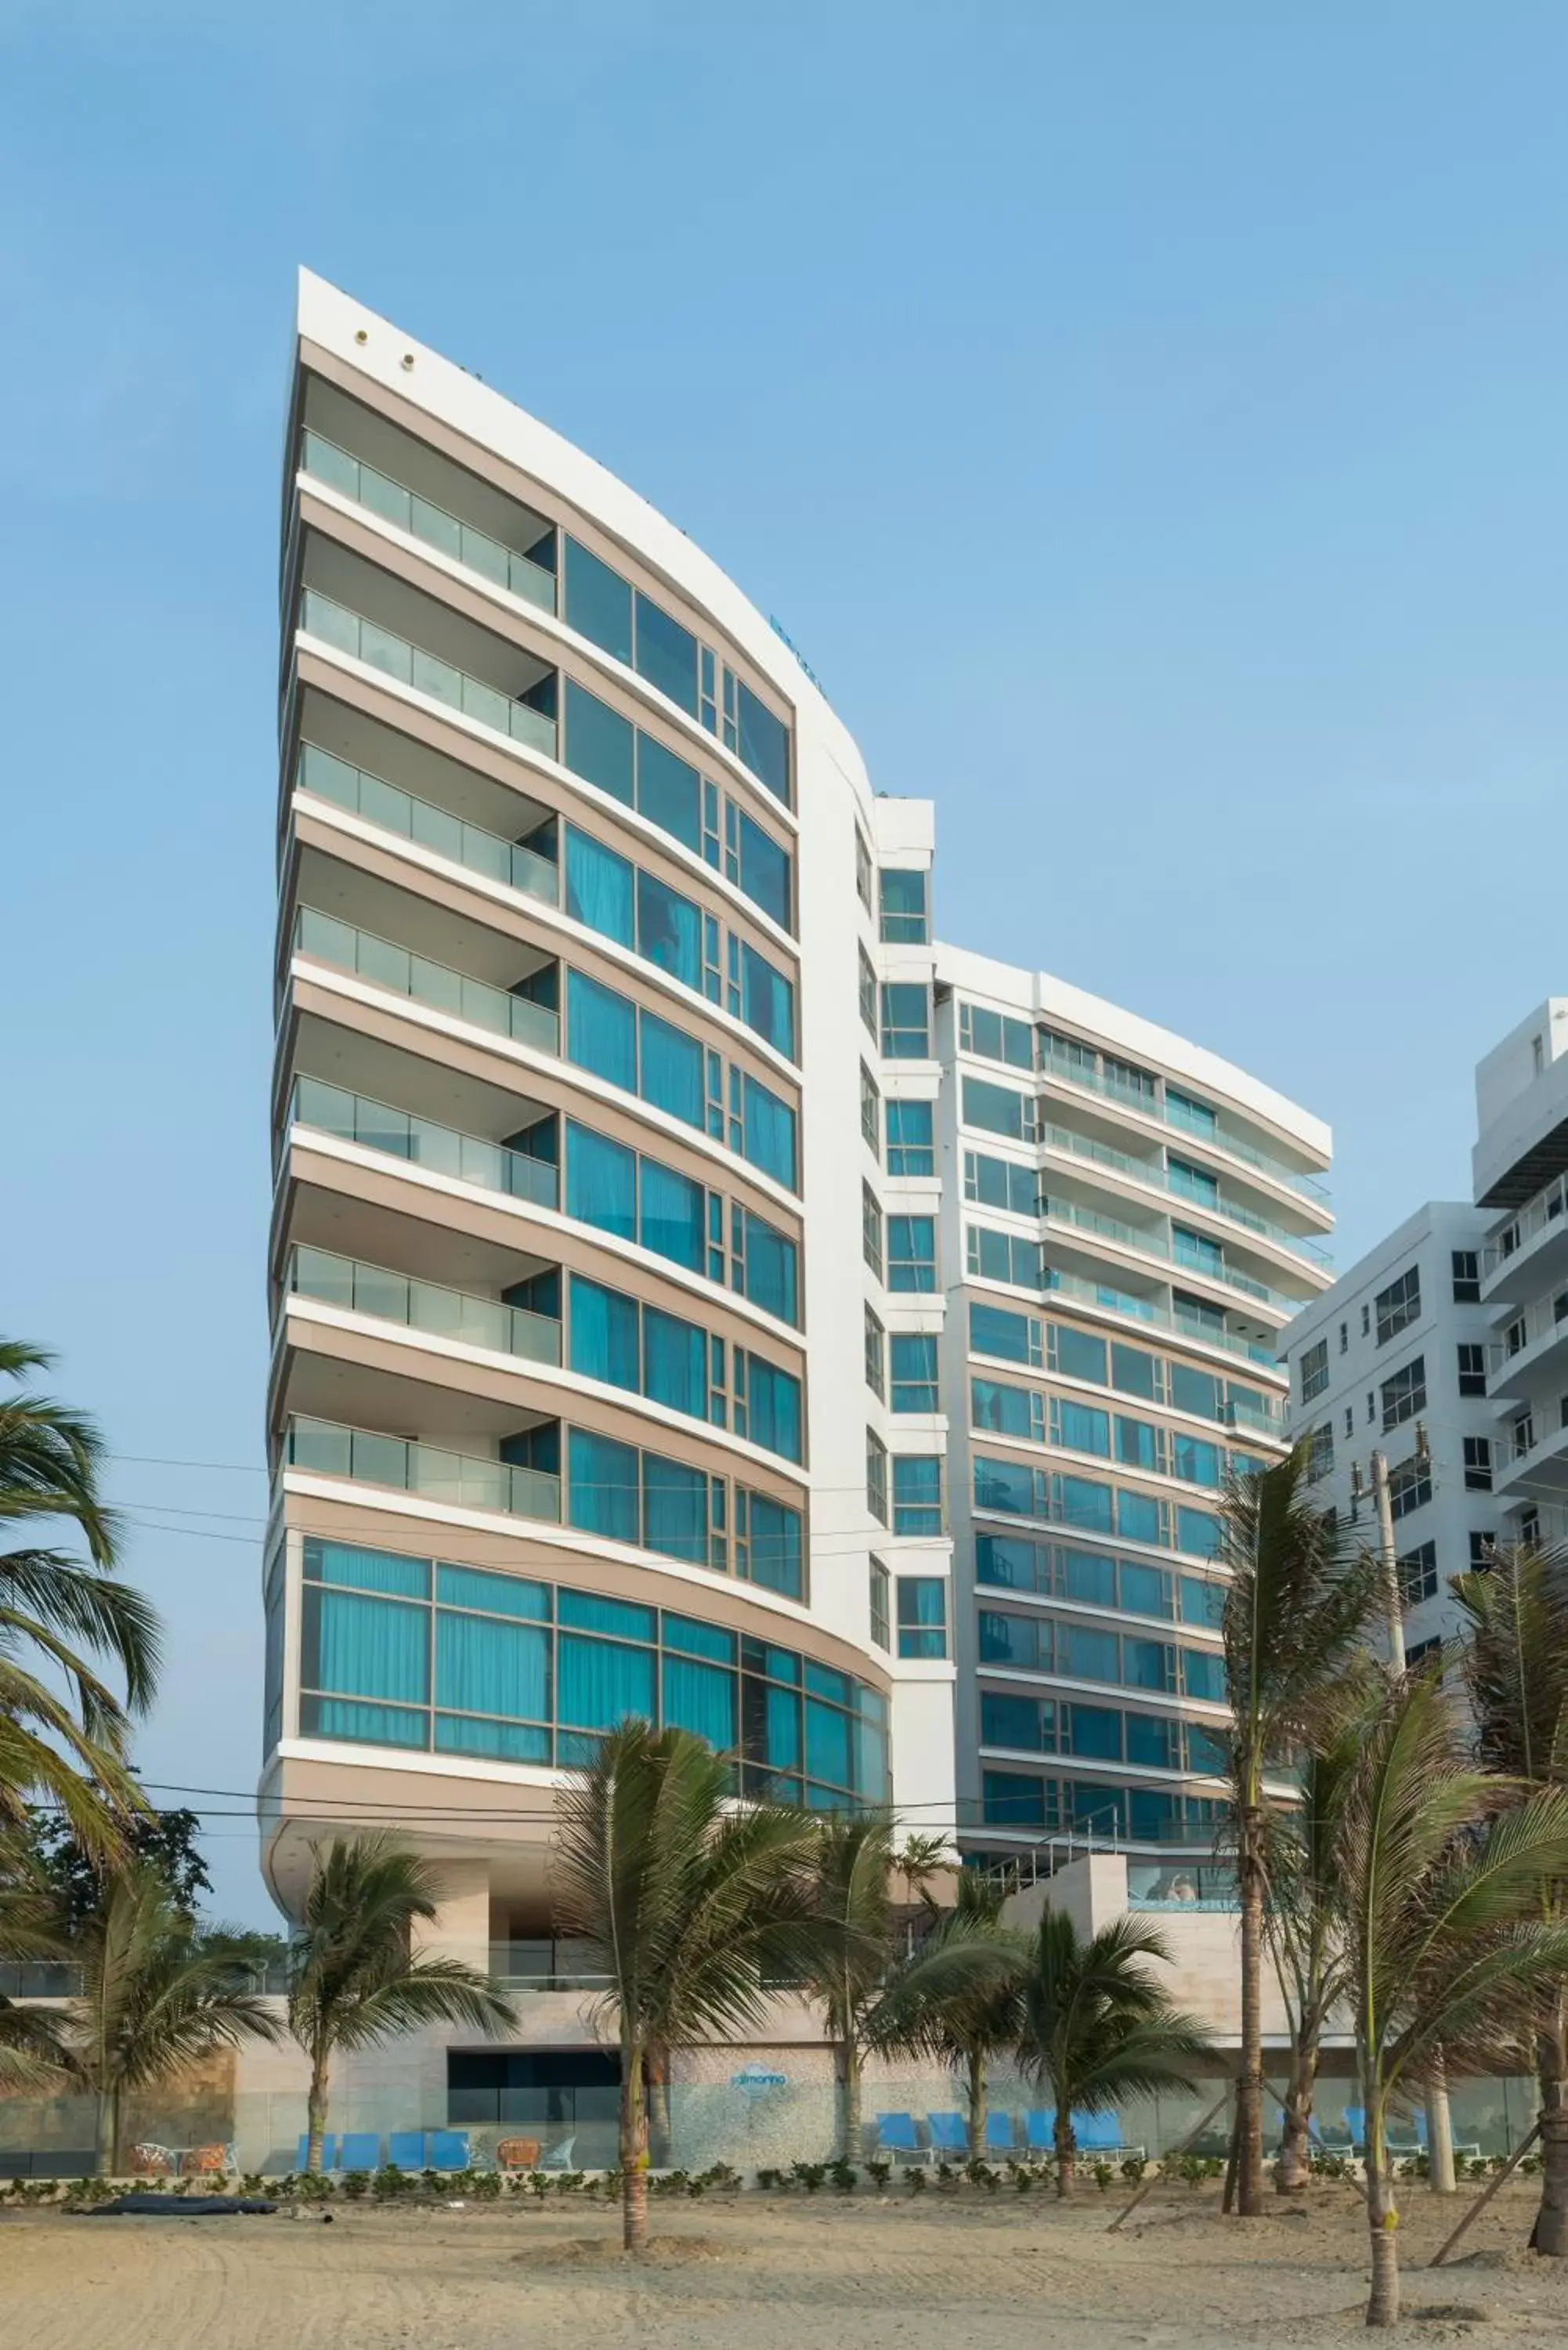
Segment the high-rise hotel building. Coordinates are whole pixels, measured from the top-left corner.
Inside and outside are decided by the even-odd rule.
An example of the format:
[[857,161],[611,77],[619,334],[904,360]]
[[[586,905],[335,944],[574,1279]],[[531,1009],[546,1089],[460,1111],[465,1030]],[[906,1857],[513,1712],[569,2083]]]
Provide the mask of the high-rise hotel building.
[[738,1757],[738,1785],[824,1808],[893,1804],[906,1825],[999,1853],[1039,1845],[1064,1825],[1151,1843],[1204,1842],[1218,1691],[1212,1515],[1224,1459],[1279,1444],[1278,1328],[1319,1285],[1325,1130],[1238,1070],[1077,991],[931,944],[931,806],[873,795],[855,745],[786,642],[686,536],[580,452],[472,377],[308,275],[302,281],[283,489],[269,1541],[263,1826],[265,1871],[284,1908],[296,1908],[312,1840],[336,1828],[394,1825],[441,1859],[444,1939],[470,1946],[546,1943],[553,1790],[628,1712],[693,1729]]

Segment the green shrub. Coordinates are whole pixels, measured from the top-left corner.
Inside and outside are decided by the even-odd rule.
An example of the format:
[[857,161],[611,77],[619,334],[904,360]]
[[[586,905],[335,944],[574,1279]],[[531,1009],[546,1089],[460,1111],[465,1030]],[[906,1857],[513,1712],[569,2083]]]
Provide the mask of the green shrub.
[[884,2192],[892,2171],[892,2163],[886,2158],[873,2158],[867,2163],[865,2168],[877,2192]]
[[774,2167],[764,2167],[758,2169],[756,2175],[756,2184],[761,2190],[771,2190],[788,2184],[786,2174]]
[[807,2193],[815,2193],[820,2190],[827,2176],[829,2167],[824,2162],[809,2163],[797,2160],[792,2165],[792,2174],[797,2182],[805,2188]]
[[1123,2178],[1134,2185],[1141,2182],[1149,2168],[1147,2158],[1141,2156],[1129,2156],[1123,2158],[1119,2166],[1120,2173]]
[[963,2175],[971,2185],[982,2187],[992,2193],[995,2192],[1000,2183],[1000,2174],[981,2158],[972,2158],[965,2164]]
[[924,2165],[916,2164],[910,2166],[906,2175],[910,2195],[917,2195],[925,2191],[929,2184]]
[[371,2174],[364,2170],[355,2170],[344,2174],[341,2182],[341,2191],[346,2198],[356,2200],[364,2199],[369,2193],[371,2184]]
[[504,2191],[505,2181],[500,2170],[483,2170],[472,2173],[472,2192],[477,2199],[497,2200]]
[[855,2166],[842,2157],[835,2160],[830,2167],[830,2175],[836,2189],[843,2193],[852,2193],[857,2184],[858,2171]]
[[1099,2191],[1104,2193],[1113,2182],[1116,2173],[1110,2162],[1098,2158],[1091,2166],[1091,2174]]

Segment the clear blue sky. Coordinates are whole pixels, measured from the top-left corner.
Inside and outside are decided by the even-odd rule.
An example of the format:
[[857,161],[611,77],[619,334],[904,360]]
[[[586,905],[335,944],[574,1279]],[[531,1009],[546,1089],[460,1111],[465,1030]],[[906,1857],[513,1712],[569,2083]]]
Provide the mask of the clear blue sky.
[[[139,1755],[159,1781],[245,1788],[260,1745],[258,1596],[279,448],[295,266],[303,260],[517,399],[621,473],[705,546],[803,647],[887,790],[938,801],[941,931],[1102,992],[1233,1057],[1333,1121],[1344,1263],[1424,1197],[1466,1192],[1473,1059],[1567,974],[1556,886],[1564,831],[1568,175],[1562,165],[1568,15],[1558,2],[1154,0],[531,0],[434,6],[0,0],[0,615],[6,686],[0,894],[8,970],[0,1326],[57,1346],[62,1388],[101,1416],[138,1527],[131,1560],[171,1623],[168,1693]],[[244,1821],[213,1821],[225,1910],[265,1917]]]

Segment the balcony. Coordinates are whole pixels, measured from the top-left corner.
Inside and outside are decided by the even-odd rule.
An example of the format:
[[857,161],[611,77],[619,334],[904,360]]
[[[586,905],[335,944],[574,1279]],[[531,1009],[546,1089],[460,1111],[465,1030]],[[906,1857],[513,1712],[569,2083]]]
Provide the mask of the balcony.
[[[483,681],[381,625],[348,608],[312,586],[302,596],[299,624],[304,634],[507,738],[553,760],[556,757],[557,726],[553,712]],[[556,672],[546,672],[552,690]]]
[[437,1504],[512,1515],[558,1524],[561,1518],[561,1479],[556,1474],[493,1459],[483,1459],[410,1440],[295,1415],[286,1424],[284,1465],[307,1474],[346,1480],[414,1495]]
[[486,1299],[302,1244],[291,1252],[286,1275],[286,1293],[453,1342],[548,1367],[560,1365],[562,1347],[560,1321],[502,1301]]
[[470,1135],[303,1075],[296,1079],[290,1099],[288,1123],[336,1138],[443,1177],[551,1211],[557,1207],[559,1185],[556,1163],[496,1142]]
[[1065,1153],[1101,1167],[1128,1180],[1157,1190],[1205,1214],[1221,1218],[1282,1249],[1324,1269],[1332,1263],[1330,1253],[1321,1243],[1188,1180],[1158,1161],[1140,1159],[1075,1130],[1048,1122],[1040,1128],[1038,1139],[1047,1149]]
[[554,906],[560,902],[560,876],[557,862],[531,847],[489,832],[360,769],[311,743],[301,743],[296,771],[295,789],[337,806],[379,829],[540,903]]
[[[553,616],[556,608],[556,580],[554,569],[501,542],[361,461],[308,427],[302,436],[301,466],[310,477],[498,588]],[[554,547],[554,526],[542,533]]]
[[1095,1095],[1124,1111],[1150,1119],[1220,1155],[1257,1170],[1272,1181],[1297,1192],[1321,1207],[1326,1204],[1328,1191],[1324,1182],[1223,1128],[1137,1087],[1125,1083],[1043,1045],[1038,1064],[1041,1076]]
[[1559,1176],[1515,1216],[1482,1251],[1482,1302],[1524,1300],[1536,1296],[1568,1272],[1568,1176]]
[[1568,1500],[1568,1415],[1562,1418],[1561,1424],[1541,1427],[1532,1414],[1501,1429],[1494,1439],[1494,1492],[1514,1504]]
[[303,905],[297,911],[293,938],[294,952],[355,975],[374,986],[542,1054],[559,1055],[559,1016],[545,1003],[473,978]]
[[1560,1377],[1568,1360],[1568,1288],[1552,1296],[1535,1299],[1524,1307],[1505,1326],[1501,1339],[1488,1343],[1488,1396],[1494,1400],[1526,1399],[1542,1382],[1542,1375],[1550,1370]]
[[1285,1319],[1295,1315],[1303,1302],[1248,1275],[1205,1252],[1184,1253],[1180,1242],[1166,1238],[1156,1229],[1132,1226],[1072,1201],[1054,1198],[1044,1201],[1042,1220],[1047,1230],[1065,1230],[1108,1241],[1115,1245],[1159,1261],[1191,1277],[1215,1283],[1258,1301]]
[[1213,1327],[1198,1319],[1103,1284],[1048,1267],[1045,1275],[1045,1291],[1080,1303],[1094,1310],[1115,1314],[1272,1369],[1279,1367],[1277,1347]]

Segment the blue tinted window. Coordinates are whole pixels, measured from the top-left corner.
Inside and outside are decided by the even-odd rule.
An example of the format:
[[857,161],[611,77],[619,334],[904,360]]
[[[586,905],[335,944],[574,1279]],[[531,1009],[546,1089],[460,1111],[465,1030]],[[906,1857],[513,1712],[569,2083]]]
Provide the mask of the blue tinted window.
[[1160,1569],[1133,1562],[1124,1562],[1120,1568],[1120,1605],[1124,1610],[1151,1616],[1168,1616],[1172,1612],[1169,1577]]
[[663,1721],[665,1726],[681,1728],[704,1739],[717,1752],[726,1752],[735,1746],[737,1736],[736,1711],[737,1681],[732,1670],[681,1656],[665,1655],[661,1667]]
[[697,646],[693,635],[639,590],[636,596],[636,666],[640,675],[692,716],[697,712]]
[[709,1501],[708,1480],[702,1472],[649,1452],[642,1457],[643,1495],[645,1520],[644,1541],[648,1549],[699,1565],[707,1564]]
[[1190,1415],[1212,1419],[1220,1417],[1223,1389],[1221,1381],[1213,1374],[1174,1361],[1168,1365],[1171,1406],[1175,1409]]
[[566,539],[565,567],[565,615],[567,626],[628,666],[632,659],[631,588],[617,573],[568,535]]
[[562,763],[570,770],[628,806],[633,804],[634,730],[630,723],[568,678],[566,686],[566,739]]
[[892,1479],[894,1507],[893,1531],[899,1535],[919,1536],[939,1535],[942,1533],[941,1464],[940,1456],[914,1456],[897,1454],[892,1457]]
[[1158,1432],[1152,1425],[1118,1415],[1116,1421],[1116,1456],[1125,1465],[1157,1472],[1160,1467]]
[[1217,1629],[1222,1627],[1225,1602],[1225,1588],[1223,1585],[1207,1583],[1199,1578],[1183,1575],[1180,1582],[1181,1617],[1184,1622]]
[[1034,1699],[982,1691],[981,1702],[981,1737],[982,1745],[1033,1751],[1054,1751],[1054,1708],[1044,1709],[1051,1726],[1048,1738],[1043,1735],[1042,1705]]
[[551,1733],[546,1727],[530,1727],[509,1722],[437,1715],[434,1744],[439,1751],[524,1763],[547,1764],[550,1761]]
[[765,1310],[794,1326],[797,1321],[797,1253],[794,1243],[747,1209],[737,1211],[741,1221],[744,1266],[744,1295]]
[[635,944],[633,901],[634,868],[629,862],[568,825],[566,840],[566,910],[568,915],[597,932],[628,948]]
[[927,1058],[929,1055],[929,996],[926,985],[909,983],[888,983],[881,986],[881,1051],[885,1057]]
[[1030,1391],[989,1379],[971,1379],[971,1415],[975,1427],[1027,1440],[1043,1440],[1044,1432]]
[[1060,1513],[1066,1523],[1082,1529],[1107,1533],[1113,1532],[1113,1495],[1111,1488],[1092,1480],[1060,1475],[1052,1480],[1058,1500]]
[[[961,1080],[963,1123],[1014,1139],[1023,1139],[1027,1127],[1033,1137],[1033,1100],[1012,1087],[966,1076]],[[1006,1204],[1002,1200],[991,1204]]]
[[637,1237],[637,1156],[631,1149],[568,1120],[567,1124],[566,1212],[570,1217],[631,1241]]
[[880,914],[880,937],[889,942],[925,942],[929,936],[927,906],[927,874],[922,870],[883,868],[879,876]]
[[307,1537],[304,1545],[304,1574],[306,1580],[410,1599],[428,1599],[430,1593],[430,1565],[424,1561]]
[[666,1613],[662,1620],[662,1638],[664,1646],[695,1657],[733,1667],[736,1660],[736,1638],[733,1633],[699,1620]]
[[1112,1709],[1075,1705],[1063,1709],[1070,1722],[1070,1750],[1075,1755],[1089,1759],[1117,1761],[1122,1760],[1122,1716]]
[[937,1363],[938,1342],[935,1334],[894,1334],[890,1336],[891,1409],[896,1412],[934,1412],[938,1409]]
[[888,1252],[888,1286],[891,1292],[932,1292],[936,1287],[934,1220],[929,1217],[889,1216],[887,1221]]
[[794,989],[789,981],[749,944],[742,942],[742,1015],[747,1024],[788,1058],[794,1058]]
[[570,1430],[569,1454],[571,1524],[582,1530],[599,1533],[611,1539],[635,1545],[639,1540],[639,1458],[635,1449],[581,1430]]
[[347,1591],[312,1586],[304,1591],[301,1674],[305,1686],[322,1691],[413,1704],[429,1702],[429,1610]]
[[644,1393],[651,1399],[699,1419],[707,1418],[706,1335],[700,1327],[649,1305],[642,1310],[644,1362]]
[[801,1520],[798,1512],[753,1492],[747,1498],[750,1551],[750,1577],[754,1582],[797,1600],[802,1596]]
[[1116,1564],[1103,1554],[1072,1549],[1057,1553],[1064,1576],[1065,1596],[1084,1604],[1110,1607],[1116,1605]]
[[1053,1416],[1056,1422],[1055,1440],[1068,1449],[1094,1453],[1101,1457],[1108,1457],[1110,1451],[1110,1427],[1108,1415],[1101,1409],[1066,1399],[1053,1399]]
[[702,980],[701,919],[697,905],[641,869],[637,873],[637,946],[645,958],[700,993]]
[[1182,1651],[1182,1681],[1185,1694],[1193,1699],[1223,1702],[1226,1697],[1225,1668],[1222,1657],[1217,1654],[1187,1650]]
[[976,1507],[990,1511],[1028,1515],[1036,1514],[1033,1474],[1025,1465],[977,1457],[974,1462],[974,1488]]
[[562,1626],[635,1641],[651,1642],[655,1636],[655,1617],[651,1608],[586,1592],[564,1589],[558,1593],[557,1616]]
[[1161,1539],[1159,1503],[1152,1499],[1123,1490],[1118,1496],[1118,1527],[1125,1538],[1158,1546]]
[[703,1125],[703,1067],[701,1048],[692,1038],[646,1011],[640,1016],[642,1098],[699,1129]]
[[799,1462],[801,1456],[801,1386],[797,1378],[753,1355],[746,1361],[747,1431],[751,1440],[791,1461]]
[[790,806],[788,730],[742,681],[737,680],[739,715],[739,755],[744,764],[784,806]]
[[570,1283],[570,1367],[575,1372],[635,1392],[639,1387],[639,1315],[637,1302],[574,1274]]
[[911,1659],[943,1658],[947,1652],[946,1613],[946,1583],[941,1577],[904,1575],[898,1578],[897,1613],[899,1656]]
[[442,1565],[437,1570],[437,1599],[441,1605],[535,1620],[548,1620],[552,1609],[549,1586],[513,1576]]
[[1116,1638],[1116,1634],[1078,1624],[1058,1624],[1056,1633],[1063,1670],[1072,1677],[1114,1683],[1120,1678]]
[[972,1351],[1025,1366],[1033,1359],[1029,1339],[1029,1317],[971,1302],[970,1308],[970,1344]]
[[1220,1523],[1208,1513],[1180,1506],[1177,1513],[1177,1542],[1179,1549],[1201,1556],[1213,1556],[1220,1547]]
[[567,1058],[627,1092],[636,1092],[636,1011],[631,1002],[574,969],[568,972],[567,1004],[568,1012]]
[[436,1616],[436,1704],[455,1711],[539,1722],[551,1720],[549,1633],[538,1627],[441,1611]]
[[1053,1824],[1047,1814],[1045,1783],[1038,1778],[987,1771],[982,1775],[982,1811],[986,1823],[1024,1828],[1047,1826]]
[[595,1731],[607,1731],[628,1717],[654,1718],[654,1652],[563,1632],[557,1641],[557,1719],[561,1723]]
[[743,1156],[786,1189],[795,1189],[795,1116],[793,1109],[749,1075],[743,1077]]
[[646,1248],[699,1273],[704,1269],[704,1189],[700,1183],[646,1157],[640,1160],[640,1223],[639,1236]]
[[787,852],[774,841],[744,811],[739,811],[740,887],[745,894],[784,929],[791,928],[791,859]]
[[637,803],[641,815],[699,854],[701,847],[701,788],[698,772],[648,734],[639,732],[637,754]]
[[888,1099],[886,1109],[888,1175],[909,1178],[934,1174],[934,1149],[931,1102],[925,1100]]

